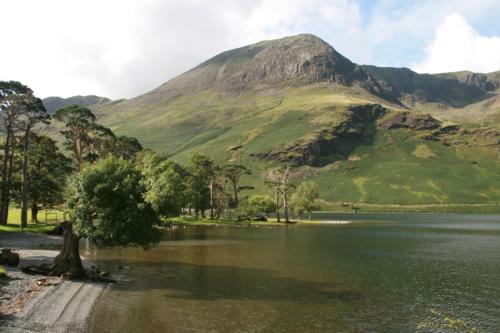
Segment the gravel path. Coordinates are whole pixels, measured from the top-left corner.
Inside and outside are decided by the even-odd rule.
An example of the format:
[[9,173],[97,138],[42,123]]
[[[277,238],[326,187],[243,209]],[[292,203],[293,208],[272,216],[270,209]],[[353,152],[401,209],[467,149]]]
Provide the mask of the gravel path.
[[[95,301],[108,284],[77,281],[55,281],[56,285],[51,285],[41,288],[36,288],[37,281],[43,281],[44,277],[37,275],[28,275],[23,273],[18,269],[8,268],[9,279],[5,285],[1,287],[0,306],[16,300],[16,298],[23,297],[29,293],[30,297],[20,312],[9,315],[0,320],[0,332],[14,333],[23,332],[85,332],[87,318]],[[20,254],[21,260],[19,268],[25,265],[40,264],[52,261],[59,251],[35,249],[41,245],[60,246],[62,242],[62,237],[37,234],[19,233],[0,233],[0,241],[1,247],[10,248]],[[30,295],[34,285],[37,290]],[[89,262],[84,261],[84,265],[89,266]]]

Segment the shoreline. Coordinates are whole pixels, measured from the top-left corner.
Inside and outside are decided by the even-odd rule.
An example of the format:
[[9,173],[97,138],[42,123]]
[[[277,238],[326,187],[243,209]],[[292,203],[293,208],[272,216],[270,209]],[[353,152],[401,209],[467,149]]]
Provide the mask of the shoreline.
[[[0,243],[2,248],[9,248],[20,255],[20,264],[15,268],[6,266],[9,277],[3,281],[1,288],[2,292],[0,322],[0,331],[9,333],[34,331],[39,332],[84,332],[87,327],[89,315],[96,300],[108,284],[86,281],[70,281],[55,277],[48,277],[41,275],[30,275],[22,272],[21,267],[28,265],[52,262],[59,251],[53,250],[40,249],[41,244],[54,248],[62,245],[62,237],[39,234],[22,233],[0,233]],[[88,268],[92,264],[87,260],[83,260],[84,267]]]

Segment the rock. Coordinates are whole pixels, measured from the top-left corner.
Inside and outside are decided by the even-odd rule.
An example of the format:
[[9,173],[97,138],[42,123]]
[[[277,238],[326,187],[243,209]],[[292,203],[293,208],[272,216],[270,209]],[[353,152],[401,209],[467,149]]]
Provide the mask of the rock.
[[22,272],[23,272],[30,275],[47,275],[50,273],[52,266],[47,264],[42,265],[36,266],[34,265],[22,267]]
[[[279,162],[289,164],[293,166],[301,166],[305,165],[314,166],[324,166],[339,160],[346,160],[352,153],[356,147],[369,143],[372,139],[375,132],[376,121],[388,111],[380,105],[374,104],[367,104],[365,105],[351,106],[344,113],[344,119],[338,123],[332,126],[320,128],[314,132],[301,138],[295,140],[285,145],[280,145],[276,146],[270,151],[251,154],[253,158]],[[339,110],[333,110],[336,114]]]
[[2,264],[10,266],[17,266],[19,263],[20,259],[19,255],[20,254],[14,253],[9,249],[2,249],[0,255],[0,264]]
[[413,112],[406,112],[397,112],[390,116],[383,119],[380,125],[383,128],[391,130],[392,129],[402,129],[425,130],[431,130],[440,128],[441,122],[428,114],[421,114]]
[[102,277],[109,277],[110,274],[108,273],[110,272],[102,271],[100,273],[99,271],[99,276]]
[[249,216],[244,214],[239,214],[236,219],[236,222],[250,222],[250,220],[251,220]]

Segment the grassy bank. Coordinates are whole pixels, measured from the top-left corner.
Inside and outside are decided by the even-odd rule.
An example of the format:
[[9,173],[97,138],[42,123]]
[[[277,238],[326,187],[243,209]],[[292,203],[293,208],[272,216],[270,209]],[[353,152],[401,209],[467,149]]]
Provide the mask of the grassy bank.
[[335,203],[321,202],[322,210],[330,212],[348,213],[352,213],[353,211],[352,207],[355,205],[358,209],[358,213],[437,213],[486,214],[500,214],[500,204],[421,204],[411,205],[389,204],[352,203]]
[[4,226],[0,226],[0,231],[7,232],[21,232],[43,233],[52,229],[56,223],[62,221],[62,212],[54,210],[49,211],[52,213],[58,213],[56,214],[47,214],[47,225],[45,222],[45,211],[40,211],[38,216],[38,220],[43,223],[31,223],[31,211],[28,212],[28,226],[22,230],[20,228],[20,224],[21,210],[18,208],[14,208],[9,210],[8,224]]

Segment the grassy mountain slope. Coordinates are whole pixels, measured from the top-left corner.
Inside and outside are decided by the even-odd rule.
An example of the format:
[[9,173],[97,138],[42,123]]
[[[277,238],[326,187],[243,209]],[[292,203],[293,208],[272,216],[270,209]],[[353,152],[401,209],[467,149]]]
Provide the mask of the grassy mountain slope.
[[311,179],[319,184],[323,198],[330,201],[385,203],[500,203],[500,173],[499,132],[490,128],[498,113],[498,74],[478,75],[459,73],[436,75],[420,75],[405,69],[387,69],[353,64],[320,39],[310,35],[300,35],[277,40],[263,42],[220,54],[150,92],[133,99],[92,106],[101,121],[118,133],[135,136],[146,146],[170,155],[176,160],[185,162],[193,151],[205,153],[220,163],[232,162],[243,163],[253,170],[253,175],[243,180],[261,191],[266,190],[261,177],[263,171],[271,166],[286,163],[294,166],[294,182]]
[[73,104],[84,106],[93,106],[98,104],[102,104],[110,102],[110,99],[93,95],[87,96],[74,96],[67,98],[55,97],[48,97],[43,99],[43,103],[45,107],[50,114],[65,106]]

